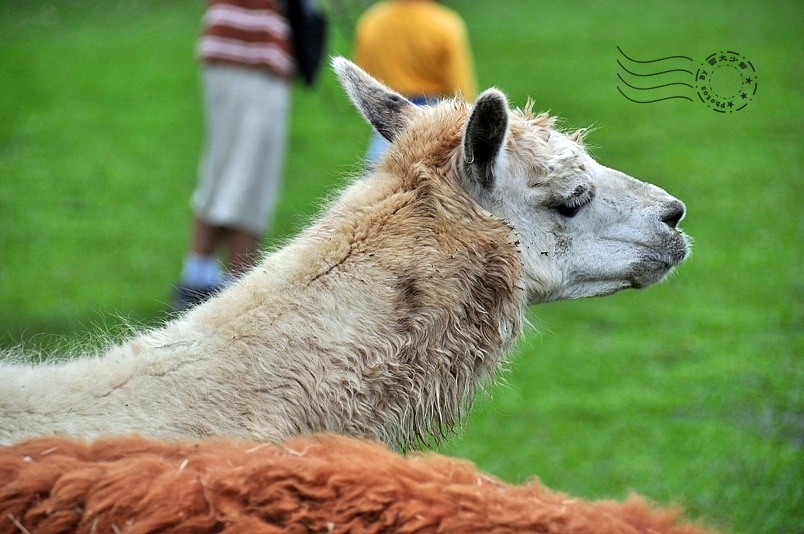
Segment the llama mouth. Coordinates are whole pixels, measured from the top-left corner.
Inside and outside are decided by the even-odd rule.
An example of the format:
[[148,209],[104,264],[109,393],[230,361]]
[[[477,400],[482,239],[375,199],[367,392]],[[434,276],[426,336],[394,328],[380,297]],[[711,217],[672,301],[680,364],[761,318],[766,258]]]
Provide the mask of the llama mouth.
[[681,230],[673,229],[672,234],[666,234],[651,243],[642,244],[642,252],[632,266],[628,279],[632,287],[639,288],[650,286],[662,280],[676,267],[688,259],[691,253],[690,239]]
[[655,253],[646,255],[635,265],[629,278],[632,287],[638,289],[648,287],[657,283],[664,279],[679,265],[688,257],[688,249],[676,249],[663,254],[657,254]]
[[685,261],[692,254],[689,239],[681,230],[676,230],[667,238],[662,240],[659,246],[654,246],[644,253],[634,266],[630,280],[633,288],[642,288],[650,286],[663,280],[679,265]]

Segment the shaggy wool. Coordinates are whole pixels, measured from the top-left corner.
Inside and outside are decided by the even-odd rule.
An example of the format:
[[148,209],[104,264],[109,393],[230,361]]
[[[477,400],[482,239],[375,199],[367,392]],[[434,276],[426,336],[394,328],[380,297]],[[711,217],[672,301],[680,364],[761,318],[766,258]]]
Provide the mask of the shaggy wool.
[[616,534],[701,534],[712,531],[679,520],[679,510],[654,508],[638,496],[621,503],[584,501],[548,489],[536,481],[517,487],[481,473],[470,463],[431,453],[402,456],[370,441],[327,435],[293,439],[282,446],[216,439],[199,443],[163,443],[136,437],[102,439],[91,444],[64,438],[39,438],[0,448],[0,533],[89,533],[295,533],[310,532],[399,533],[452,532]]

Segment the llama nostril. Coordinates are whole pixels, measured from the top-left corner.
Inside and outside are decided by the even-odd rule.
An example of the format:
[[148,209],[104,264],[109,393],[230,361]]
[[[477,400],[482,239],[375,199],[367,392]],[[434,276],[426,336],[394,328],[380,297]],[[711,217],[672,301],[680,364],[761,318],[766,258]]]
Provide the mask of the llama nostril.
[[671,201],[665,205],[661,213],[661,221],[670,227],[675,229],[684,216],[685,212],[685,206],[679,201]]

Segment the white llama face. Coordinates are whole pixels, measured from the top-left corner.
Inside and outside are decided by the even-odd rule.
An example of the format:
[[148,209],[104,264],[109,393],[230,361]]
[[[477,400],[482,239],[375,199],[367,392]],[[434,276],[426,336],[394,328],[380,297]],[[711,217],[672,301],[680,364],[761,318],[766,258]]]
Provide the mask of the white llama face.
[[[621,289],[646,287],[660,281],[689,256],[688,238],[676,227],[684,215],[684,205],[661,189],[599,164],[588,155],[580,143],[556,131],[550,131],[546,140],[544,129],[526,129],[517,133],[518,138],[507,143],[495,161],[493,187],[477,188],[470,192],[485,209],[508,222],[517,235],[525,269],[529,302],[541,302],[609,294]],[[533,162],[533,151],[541,152],[538,165]]]
[[[689,239],[676,227],[684,214],[684,205],[661,189],[600,165],[588,155],[579,141],[550,128],[550,121],[543,117],[532,117],[528,111],[510,111],[506,97],[494,88],[477,97],[464,128],[461,146],[453,147],[460,179],[466,191],[480,206],[512,227],[517,237],[525,271],[528,300],[532,303],[609,294],[624,288],[642,288],[660,281],[689,255]],[[379,83],[350,62],[338,57],[333,63],[343,85],[358,108],[379,133],[392,142],[425,111]]]

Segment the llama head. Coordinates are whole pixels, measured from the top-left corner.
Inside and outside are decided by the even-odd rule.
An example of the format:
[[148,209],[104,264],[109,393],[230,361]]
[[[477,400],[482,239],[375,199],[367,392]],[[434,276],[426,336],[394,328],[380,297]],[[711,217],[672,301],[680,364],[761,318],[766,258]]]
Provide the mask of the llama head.
[[[568,135],[554,128],[554,120],[545,114],[533,115],[530,102],[524,110],[510,110],[505,95],[494,88],[483,92],[472,105],[451,100],[428,108],[416,106],[345,59],[337,58],[332,62],[349,96],[372,126],[392,143],[388,159],[404,150],[408,164],[421,163],[439,165],[456,174],[456,181],[482,209],[507,223],[516,234],[524,270],[528,301],[532,303],[609,294],[624,288],[642,288],[661,281],[690,254],[689,238],[677,227],[685,213],[684,204],[659,188],[597,163],[585,150],[580,132]],[[448,157],[431,158],[435,151]]]

